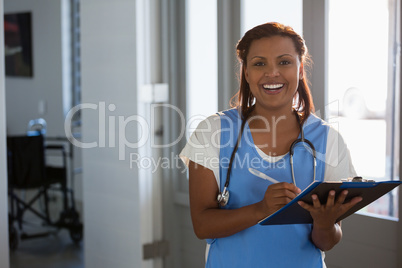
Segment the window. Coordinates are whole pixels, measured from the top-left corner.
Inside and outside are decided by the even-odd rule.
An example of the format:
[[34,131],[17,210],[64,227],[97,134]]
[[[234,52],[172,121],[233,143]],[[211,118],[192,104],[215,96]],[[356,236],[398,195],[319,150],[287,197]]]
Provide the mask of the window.
[[216,0],[207,0],[203,1],[195,0],[186,1],[187,7],[186,49],[187,68],[186,73],[187,95],[187,123],[188,130],[187,135],[190,135],[196,128],[199,122],[211,115],[217,112],[218,103],[217,80],[217,4]]
[[242,0],[242,35],[248,30],[260,24],[268,22],[277,22],[285,24],[290,26],[298,33],[302,33],[302,23],[303,15],[302,17],[303,0],[284,0],[280,1],[274,0]]
[[[395,95],[397,91],[396,58],[396,27],[395,3],[391,0],[372,1],[360,0],[331,0],[329,8],[329,50],[328,93],[330,121],[334,119],[338,122],[339,130],[348,144],[357,174],[367,179],[373,179],[377,181],[390,180],[399,180],[398,152],[399,146],[399,118],[399,104]],[[386,217],[398,217],[397,213],[398,195],[396,189],[361,211],[365,213],[372,213]]]

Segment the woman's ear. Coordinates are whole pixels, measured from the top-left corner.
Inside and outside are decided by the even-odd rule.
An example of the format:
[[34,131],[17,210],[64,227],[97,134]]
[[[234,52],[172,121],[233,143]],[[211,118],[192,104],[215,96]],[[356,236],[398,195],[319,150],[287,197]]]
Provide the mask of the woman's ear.
[[299,80],[302,80],[304,77],[304,67],[303,63],[301,63],[299,69]]
[[242,69],[243,67],[243,70],[244,76],[248,84],[248,72],[246,67],[243,63]]

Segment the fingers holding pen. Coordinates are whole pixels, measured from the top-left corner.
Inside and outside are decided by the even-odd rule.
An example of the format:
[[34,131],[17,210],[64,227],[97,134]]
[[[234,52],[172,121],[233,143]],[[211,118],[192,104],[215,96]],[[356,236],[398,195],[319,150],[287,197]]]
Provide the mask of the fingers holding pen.
[[275,212],[287,204],[297,196],[301,191],[300,189],[293,184],[282,182],[280,183],[272,184],[267,189],[265,193],[264,200],[262,201],[264,205],[264,210],[270,214]]
[[284,182],[275,184],[269,186],[267,190],[266,195],[269,193],[269,195],[273,198],[287,197],[291,199],[291,200],[295,198],[301,191],[300,189],[293,184],[292,184]]

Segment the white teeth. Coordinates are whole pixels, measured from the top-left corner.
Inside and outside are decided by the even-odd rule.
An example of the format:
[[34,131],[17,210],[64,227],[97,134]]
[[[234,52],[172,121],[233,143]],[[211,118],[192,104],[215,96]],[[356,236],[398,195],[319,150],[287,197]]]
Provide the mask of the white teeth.
[[284,85],[282,84],[265,84],[264,83],[263,88],[268,89],[272,89],[270,90],[274,89],[277,89],[282,87]]

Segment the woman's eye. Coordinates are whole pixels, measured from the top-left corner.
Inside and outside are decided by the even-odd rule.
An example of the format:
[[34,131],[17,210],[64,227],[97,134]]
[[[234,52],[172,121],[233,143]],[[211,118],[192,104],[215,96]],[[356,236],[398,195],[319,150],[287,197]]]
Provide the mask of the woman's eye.
[[280,65],[289,65],[291,62],[287,60],[282,60],[281,62],[280,60]]
[[262,62],[257,62],[253,64],[255,65],[253,66],[262,66],[266,65]]

